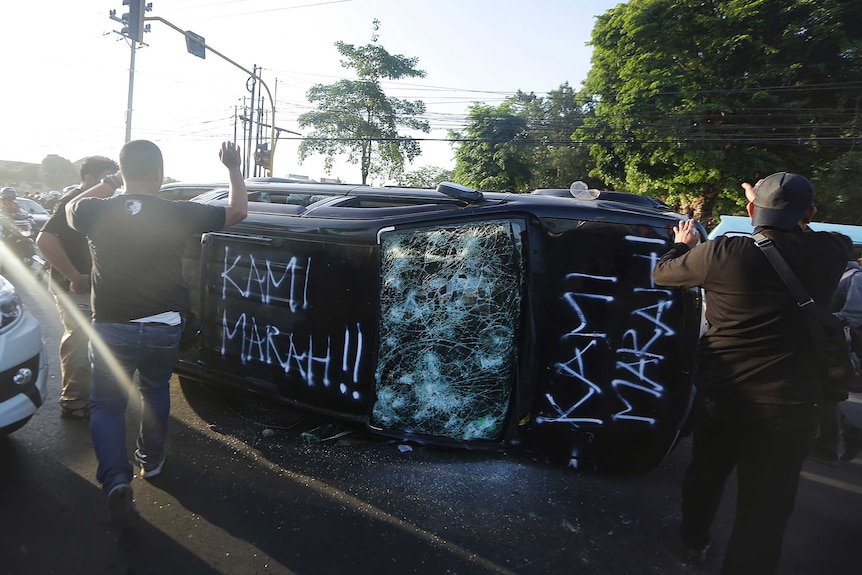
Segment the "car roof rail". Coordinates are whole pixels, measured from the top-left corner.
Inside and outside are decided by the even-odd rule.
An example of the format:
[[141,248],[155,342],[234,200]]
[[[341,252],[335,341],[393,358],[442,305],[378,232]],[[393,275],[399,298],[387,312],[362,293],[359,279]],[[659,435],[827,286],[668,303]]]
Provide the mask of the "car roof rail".
[[576,181],[567,189],[537,189],[531,193],[537,195],[563,197],[570,197],[583,201],[607,201],[625,204],[662,211],[672,211],[669,206],[656,198],[624,192],[599,190],[590,188],[584,182]]
[[482,192],[451,182],[442,182],[437,185],[436,191],[448,196],[465,202],[470,204],[479,203],[485,198]]

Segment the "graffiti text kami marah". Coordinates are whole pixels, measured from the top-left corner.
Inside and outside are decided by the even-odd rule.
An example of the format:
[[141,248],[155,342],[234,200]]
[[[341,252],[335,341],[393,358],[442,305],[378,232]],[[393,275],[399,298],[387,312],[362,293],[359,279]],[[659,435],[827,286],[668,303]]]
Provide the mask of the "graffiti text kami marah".
[[272,320],[278,315],[267,312],[267,319],[260,320],[243,305],[242,301],[253,300],[294,313],[309,309],[309,274],[312,262],[310,257],[304,261],[294,256],[287,263],[275,262],[268,259],[258,260],[251,254],[231,253],[230,248],[225,246],[222,275],[221,355],[237,354],[242,363],[256,362],[277,367],[286,375],[297,376],[309,387],[321,386],[328,388],[337,385],[341,393],[357,400],[361,397],[357,389],[363,349],[363,337],[361,325],[345,326],[342,333],[301,333],[281,327]]
[[230,247],[225,247],[224,261],[222,275],[222,298],[226,298],[234,292],[241,297],[247,299],[259,299],[261,303],[268,304],[281,302],[287,303],[291,312],[308,307],[308,286],[311,258],[301,264],[297,257],[291,257],[287,263],[275,262],[266,259],[262,262],[256,260],[254,255],[230,254]]

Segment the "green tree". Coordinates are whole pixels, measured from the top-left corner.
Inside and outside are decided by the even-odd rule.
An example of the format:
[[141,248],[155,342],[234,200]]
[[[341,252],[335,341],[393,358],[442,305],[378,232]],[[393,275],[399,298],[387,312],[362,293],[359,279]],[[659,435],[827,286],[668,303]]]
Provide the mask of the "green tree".
[[325,170],[330,173],[336,156],[347,154],[349,162],[360,166],[362,183],[366,184],[369,174],[395,178],[403,172],[405,159],[409,162],[421,153],[420,145],[414,138],[398,133],[399,127],[426,132],[431,131],[428,123],[418,117],[426,111],[423,101],[410,101],[386,96],[380,83],[381,79],[395,80],[426,76],[425,71],[416,68],[419,59],[390,54],[378,41],[379,21],[375,20],[371,43],[360,47],[336,41],[335,46],[342,57],[341,66],[356,71],[359,80],[341,80],[329,85],[317,84],[308,90],[307,99],[317,106],[315,110],[301,115],[298,119],[298,126],[313,129],[299,146],[300,163],[312,154],[325,155]]
[[528,189],[531,177],[530,150],[526,145],[528,136],[527,121],[518,115],[513,102],[508,101],[496,107],[479,104],[472,105],[469,110],[467,125],[462,132],[451,131],[449,137],[456,145],[455,155],[456,161],[455,180],[464,185],[483,190],[495,190],[524,191]]
[[840,156],[826,166],[815,171],[812,180],[815,186],[815,201],[818,211],[815,220],[858,225],[862,225],[862,151],[851,151]]
[[601,182],[589,176],[595,165],[587,147],[572,140],[572,135],[583,122],[582,106],[577,103],[575,92],[565,83],[545,97],[519,91],[496,108],[478,103],[471,108],[464,131],[450,131],[450,139],[456,146],[456,182],[483,189],[503,189],[520,192],[540,188],[568,188],[573,181],[581,180],[599,188]]
[[399,181],[400,185],[419,188],[435,188],[441,182],[454,180],[455,174],[453,169],[447,169],[436,166],[423,166],[414,171],[406,172]]
[[572,136],[583,123],[583,107],[578,100],[578,96],[568,83],[564,83],[558,89],[550,91],[545,97],[538,97],[532,93],[527,94],[519,91],[512,99],[518,115],[526,120],[532,167],[531,168],[530,189],[547,188],[567,188],[576,180],[583,181],[592,187],[602,187],[602,182],[590,176],[595,166],[588,147],[572,140]]
[[597,167],[594,173],[616,189],[656,196],[709,224],[714,211],[738,211],[744,204],[739,182],[753,181],[775,171],[786,170],[809,174],[847,152],[854,138],[858,139],[859,92],[862,87],[862,4],[856,0],[708,0],[632,0],[600,15],[592,34],[593,64],[582,92],[589,104],[583,127],[577,131],[576,140],[590,145]]
[[60,190],[66,186],[80,182],[79,172],[70,161],[57,155],[51,154],[42,159],[41,164],[44,175],[45,181],[49,188],[55,190]]

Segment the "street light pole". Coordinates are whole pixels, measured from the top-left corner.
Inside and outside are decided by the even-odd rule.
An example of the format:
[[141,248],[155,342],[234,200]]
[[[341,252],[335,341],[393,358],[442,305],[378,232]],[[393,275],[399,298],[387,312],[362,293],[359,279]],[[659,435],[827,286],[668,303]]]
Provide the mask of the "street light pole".
[[131,50],[129,74],[129,82],[127,106],[126,118],[125,141],[126,143],[130,141],[131,137],[132,114],[133,108],[133,97],[135,68],[135,62],[137,42],[133,39],[131,42]]
[[145,4],[143,0],[123,0],[123,5],[129,6],[129,12],[117,17],[116,10],[109,10],[109,18],[123,25],[123,28],[117,33],[131,41],[130,53],[129,82],[126,117],[125,143],[131,140],[131,135],[135,66],[136,51],[138,43],[142,42],[144,32],[149,30],[143,25],[144,13],[152,8],[151,3]]

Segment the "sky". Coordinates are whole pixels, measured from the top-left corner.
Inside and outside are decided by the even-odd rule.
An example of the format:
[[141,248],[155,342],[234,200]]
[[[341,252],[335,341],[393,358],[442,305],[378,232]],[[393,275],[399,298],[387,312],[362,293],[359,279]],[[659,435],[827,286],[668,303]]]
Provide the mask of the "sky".
[[[242,138],[242,123],[235,120],[250,100],[248,71],[261,66],[260,76],[274,96],[276,127],[301,133],[296,117],[312,108],[305,96],[310,86],[355,78],[354,71],[341,67],[335,41],[359,45],[370,43],[375,18],[379,20],[378,42],[391,53],[416,58],[426,77],[382,83],[388,96],[424,101],[432,132],[412,136],[445,140],[448,130],[462,128],[471,103],[497,105],[518,90],[541,96],[567,82],[577,90],[588,75],[592,53],[588,43],[596,17],[617,5],[621,0],[319,0],[151,0],[153,10],[146,13],[204,37],[207,44],[236,64],[209,53],[204,60],[187,53],[184,36],[161,21],[149,22],[151,30],[136,51],[132,94],[131,139],[150,139],[159,145],[165,157],[165,175],[181,181],[223,181],[227,173],[217,158],[221,141]],[[0,160],[39,163],[51,153],[74,162],[88,155],[102,154],[116,159],[125,140],[130,79],[130,47],[128,41],[114,32],[122,27],[108,16],[113,8],[120,15],[127,11],[121,0],[40,0],[33,2],[2,2],[0,45],[3,86],[0,90]],[[297,141],[285,132],[277,143],[273,175],[301,174],[312,178],[337,177],[352,183],[360,181],[359,167],[340,158],[326,175],[321,155],[298,162]],[[454,167],[453,147],[447,142],[422,141],[422,154],[406,167],[409,172],[424,166]]]

